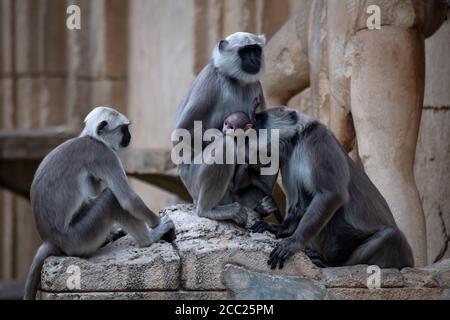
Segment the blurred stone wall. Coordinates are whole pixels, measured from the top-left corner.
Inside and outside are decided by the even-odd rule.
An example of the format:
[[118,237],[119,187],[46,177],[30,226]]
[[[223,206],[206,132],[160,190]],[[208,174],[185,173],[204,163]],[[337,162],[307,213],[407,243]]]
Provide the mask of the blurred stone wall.
[[450,257],[449,243],[450,239],[450,53],[450,23],[448,19],[435,34],[426,40],[426,74],[424,103],[415,163],[415,175],[426,218],[428,242],[428,262],[430,263]]

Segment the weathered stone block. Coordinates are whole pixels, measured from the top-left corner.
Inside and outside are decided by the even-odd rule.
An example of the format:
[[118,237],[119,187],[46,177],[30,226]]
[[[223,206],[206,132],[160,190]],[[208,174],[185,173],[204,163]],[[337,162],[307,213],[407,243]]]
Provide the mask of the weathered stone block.
[[[331,288],[339,287],[356,288],[367,288],[367,280],[369,275],[367,272],[368,265],[357,265],[355,266],[344,267],[326,268],[320,270],[322,275],[321,279],[325,286]],[[381,269],[381,288],[402,287],[404,284],[403,277],[399,270],[395,269]]]
[[438,282],[440,287],[446,288],[450,288],[450,259],[446,259],[422,269],[435,273],[434,274],[435,279],[436,278]]
[[93,292],[71,293],[60,292],[58,293],[51,293],[40,291],[37,296],[43,300],[224,300],[229,299],[229,295],[227,291],[160,291],[138,292]]
[[[450,225],[450,186],[449,182],[450,178],[450,162],[448,159],[450,152],[450,143],[448,138],[450,135],[450,127],[448,124],[450,120],[450,110],[436,105],[434,106],[426,106],[422,113],[414,170],[416,180],[423,206],[426,220],[428,248],[428,261],[431,263],[443,258],[450,258],[450,252],[448,243],[450,239],[449,235]],[[447,104],[447,108],[450,108],[450,98]],[[450,84],[450,79],[447,83],[447,88]]]
[[307,277],[289,276],[283,276],[251,271],[245,268],[229,264],[226,264],[224,272],[224,282],[230,291],[230,295],[234,299],[269,300],[322,300],[327,298],[327,291],[324,285]]
[[425,40],[426,60],[425,89],[424,102],[424,106],[431,106],[437,108],[441,108],[450,107],[450,90],[448,90],[450,82],[450,64],[447,63],[450,49],[450,41],[448,41],[450,34],[450,19],[447,19],[432,37]]
[[374,289],[352,288],[330,288],[328,290],[329,296],[331,300],[429,300],[448,299],[448,293],[441,289],[437,288],[386,288]]
[[[273,273],[291,275],[304,275],[314,279],[319,277],[319,269],[301,252],[292,257],[282,270],[271,270],[267,263],[270,254],[277,242],[274,236],[268,233],[260,234],[252,233],[231,223],[214,221],[209,219],[198,217],[193,210],[194,206],[186,205],[181,205],[162,210],[173,219],[177,229],[177,235],[176,246],[182,262],[182,285],[185,290],[204,290],[225,289],[222,280],[222,274],[225,264],[230,263],[241,265],[247,267],[252,270]],[[248,226],[254,222],[255,213],[250,211]]]
[[138,248],[131,237],[127,236],[99,250],[97,254],[87,259],[72,257],[50,257],[45,262],[41,276],[41,286],[44,291],[55,292],[68,292],[67,280],[72,273],[67,273],[69,265],[79,267],[81,284],[80,288],[72,291],[86,292],[107,291],[131,291],[154,290],[175,290],[179,287],[180,259],[171,244],[163,242],[156,243],[147,248]]
[[413,287],[422,287],[435,288],[439,286],[438,280],[433,272],[428,271],[423,269],[405,268],[401,270],[406,286]]

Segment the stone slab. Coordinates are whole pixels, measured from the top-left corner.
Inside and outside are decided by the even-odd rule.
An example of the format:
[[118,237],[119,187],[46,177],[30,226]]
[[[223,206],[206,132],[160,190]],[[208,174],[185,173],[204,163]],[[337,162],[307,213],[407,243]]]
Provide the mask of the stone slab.
[[159,291],[137,292],[80,292],[76,293],[58,292],[46,292],[40,291],[37,296],[42,300],[224,300],[229,299],[229,295],[227,291]]
[[[219,222],[197,216],[192,205],[181,205],[168,208],[162,211],[170,216],[174,221],[177,231],[177,238],[175,245],[181,258],[182,263],[181,280],[183,288],[187,290],[209,290],[226,289],[221,280],[225,264],[230,263],[244,266],[252,270],[264,272],[291,275],[304,275],[316,280],[320,274],[319,269],[301,252],[296,254],[286,262],[283,270],[271,270],[267,263],[270,253],[278,241],[275,237],[267,232],[262,234],[252,233],[231,223],[225,222]],[[248,227],[255,222],[256,213],[249,211]]]
[[245,268],[229,264],[226,264],[224,272],[224,281],[233,299],[242,300],[240,299],[249,300],[322,300],[327,299],[327,291],[324,285],[307,277],[289,276],[284,276],[250,271]]
[[77,292],[116,291],[170,290],[175,290],[179,287],[180,261],[179,257],[171,244],[164,242],[155,243],[148,248],[138,248],[130,236],[127,236],[99,250],[97,254],[87,259],[72,257],[51,257],[46,259],[41,276],[41,285],[43,290],[51,292],[66,292],[71,291],[68,287],[67,282],[73,274],[69,267],[74,266],[79,268],[80,274],[80,289],[72,289]]

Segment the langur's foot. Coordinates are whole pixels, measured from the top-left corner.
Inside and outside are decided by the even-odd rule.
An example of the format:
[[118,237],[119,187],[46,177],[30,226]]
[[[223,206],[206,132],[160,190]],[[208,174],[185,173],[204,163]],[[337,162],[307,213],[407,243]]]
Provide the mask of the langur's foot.
[[276,234],[278,230],[279,225],[270,224],[264,221],[257,221],[250,229],[251,231],[257,233],[262,233],[266,231],[267,231],[273,234]]
[[278,210],[278,208],[272,196],[266,196],[260,200],[257,204],[254,210],[262,216],[260,217],[266,217]]
[[103,247],[127,235],[127,232],[117,225],[113,225],[113,226],[110,232],[105,241],[102,245],[101,247]]
[[210,219],[220,221],[226,221],[230,220],[236,223],[238,226],[245,227],[247,220],[247,213],[246,209],[236,202],[235,203],[219,206],[208,211],[197,211],[197,214],[201,217],[209,218]]
[[285,226],[282,224],[278,230],[276,234],[276,238],[280,239],[290,237],[295,231],[298,225],[292,224]]
[[230,220],[234,221],[237,225],[241,227],[245,227],[247,222],[248,216],[246,209],[244,207],[237,203],[233,204],[232,205],[230,215]]
[[170,239],[174,240],[175,231],[175,227],[173,223],[173,222],[168,215],[165,215],[161,217],[160,224],[156,227],[150,230],[150,244],[151,244],[160,240],[164,238],[166,239]]

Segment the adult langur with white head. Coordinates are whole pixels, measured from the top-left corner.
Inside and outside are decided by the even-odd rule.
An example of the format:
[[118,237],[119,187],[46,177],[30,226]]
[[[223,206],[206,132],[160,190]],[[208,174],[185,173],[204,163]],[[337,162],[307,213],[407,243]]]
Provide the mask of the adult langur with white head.
[[45,157],[37,169],[31,188],[31,202],[34,220],[40,236],[43,241],[34,258],[26,282],[24,299],[34,299],[39,283],[42,266],[47,256],[56,255],[88,256],[101,247],[107,238],[114,223],[118,224],[135,239],[138,245],[142,247],[149,246],[167,234],[172,241],[174,237],[174,225],[168,216],[160,217],[149,209],[130,186],[120,160],[116,153],[121,148],[126,148],[130,144],[129,120],[122,114],[112,108],[97,107],[88,114],[85,120],[85,126],[80,136],[69,140],[58,146]]
[[[260,82],[260,78],[264,68],[264,47],[266,41],[264,35],[258,35],[242,32],[237,32],[220,41],[214,48],[211,60],[198,75],[186,97],[182,102],[175,121],[175,129],[185,129],[190,131],[192,137],[194,132],[194,121],[202,121],[203,130],[215,128],[221,131],[225,117],[239,111],[249,114],[253,113],[253,102],[255,98],[261,101],[258,110],[265,110],[265,101]],[[235,171],[235,164],[194,164],[184,163],[177,166],[182,180],[197,206],[197,215],[216,220],[231,220],[240,225],[245,225],[247,220],[247,214],[242,205],[254,208],[265,195],[256,187],[246,189],[239,195],[240,201],[234,203],[229,190],[229,184]],[[264,182],[271,191],[276,180],[276,176],[260,176]],[[193,151],[191,157],[195,156]]]

